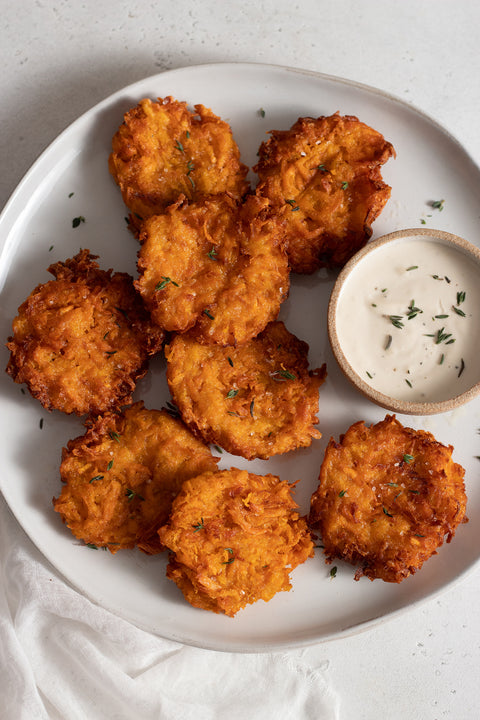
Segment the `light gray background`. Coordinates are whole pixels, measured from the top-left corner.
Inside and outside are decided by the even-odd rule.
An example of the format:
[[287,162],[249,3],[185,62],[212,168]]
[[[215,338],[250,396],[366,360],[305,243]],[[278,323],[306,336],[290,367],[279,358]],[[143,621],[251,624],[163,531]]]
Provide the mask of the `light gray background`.
[[[193,64],[237,61],[271,63],[310,69],[355,80],[390,92],[435,117],[463,143],[480,164],[480,53],[479,48],[480,4],[474,0],[326,0],[242,2],[238,0],[162,0],[158,2],[111,0],[81,2],[44,0],[0,0],[1,35],[0,52],[0,160],[0,207],[4,204],[20,179],[39,154],[69,123],[100,100],[127,84],[162,71]],[[478,696],[480,625],[480,567],[465,580],[444,595],[358,636],[312,647],[303,652],[304,659],[324,668],[342,700],[342,720],[386,719],[463,720],[479,717]]]

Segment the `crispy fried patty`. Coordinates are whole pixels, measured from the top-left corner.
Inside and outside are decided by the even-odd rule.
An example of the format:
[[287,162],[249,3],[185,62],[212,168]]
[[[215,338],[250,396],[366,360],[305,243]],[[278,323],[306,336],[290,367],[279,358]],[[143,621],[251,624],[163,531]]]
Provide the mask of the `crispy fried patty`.
[[291,589],[289,572],[313,554],[313,544],[304,519],[299,517],[289,484],[272,475],[261,476],[232,468],[202,475],[186,482],[174,502],[170,521],[159,531],[160,541],[172,551],[166,575],[175,582],[193,606],[232,616],[247,604],[260,600],[269,601],[277,592]]
[[148,356],[160,350],[164,335],[163,331],[152,323],[133,285],[133,279],[127,274],[101,270],[88,250],[82,250],[74,258],[52,265],[48,269],[56,279],[37,286],[20,307],[13,324],[13,333],[6,344],[11,353],[6,372],[18,383],[26,383],[30,392],[46,409],[81,415],[89,413],[97,414],[129,402],[137,380],[146,374]]
[[337,114],[330,116],[299,118],[288,131],[271,131],[271,137],[260,146],[259,161],[254,169],[260,178],[256,193],[269,200],[287,221],[286,242],[292,272],[311,273],[323,266],[341,266],[366,243],[372,233],[371,224],[381,212],[390,195],[390,187],[383,182],[380,168],[394,153],[393,147],[381,134],[352,116],[341,116]]
[[226,191],[239,198],[246,192],[248,185],[245,179],[248,168],[241,163],[239,150],[233,138],[230,126],[203,105],[195,105],[194,111],[189,110],[186,103],[168,97],[154,101],[147,98],[142,100],[125,114],[123,123],[113,138],[109,166],[110,172],[121,190],[124,202],[134,215],[133,221],[139,218],[145,219],[161,212],[182,194],[190,199]]
[[188,330],[200,341],[225,345],[245,342],[263,330],[267,323],[277,317],[281,303],[288,294],[289,282],[288,262],[283,246],[283,221],[270,215],[268,201],[250,196],[244,204],[239,204],[226,193],[188,204],[181,202],[171,206],[164,214],[152,217],[143,224],[140,236],[141,246],[138,262],[139,278],[135,284],[145,301],[155,322],[166,330],[180,332]]
[[188,335],[177,335],[166,349],[168,382],[172,396],[185,422],[206,441],[215,443],[229,452],[249,459],[258,458],[266,459],[274,455],[310,445],[313,438],[320,438],[321,434],[316,427],[318,407],[318,390],[326,375],[325,366],[310,371],[308,361],[308,345],[289,332],[282,322],[272,322],[257,338],[237,347],[223,347],[200,344]]
[[63,451],[60,472],[64,485],[60,495],[54,502],[54,507],[74,535],[88,544],[107,548],[113,553],[121,549],[137,546],[146,553],[156,553],[163,549],[157,534],[158,527],[167,521],[172,502],[185,480],[216,467],[216,460],[205,445],[193,436],[183,424],[165,411],[148,410],[139,401],[122,412],[111,412],[87,422],[87,432],[82,436],[70,441]]
[[310,524],[320,532],[328,561],[338,558],[359,566],[355,579],[365,575],[371,579],[380,578],[389,582],[399,582],[419,569],[444,541],[450,542],[459,524],[465,520],[466,500],[463,468],[452,460],[452,446],[443,446],[428,432],[405,427],[393,416],[388,416],[382,421],[369,427],[362,422],[355,422],[337,442],[330,440],[321,469],[319,485],[311,500]]

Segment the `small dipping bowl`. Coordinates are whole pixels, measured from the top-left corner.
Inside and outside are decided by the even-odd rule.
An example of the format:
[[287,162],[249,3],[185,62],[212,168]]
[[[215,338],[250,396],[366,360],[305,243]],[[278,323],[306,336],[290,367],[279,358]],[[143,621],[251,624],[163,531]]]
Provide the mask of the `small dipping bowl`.
[[444,231],[420,228],[397,231],[370,242],[347,263],[339,274],[330,298],[328,310],[328,335],[334,355],[346,377],[365,396],[379,406],[398,413],[414,415],[429,415],[449,411],[473,399],[480,391],[480,249],[460,237]]

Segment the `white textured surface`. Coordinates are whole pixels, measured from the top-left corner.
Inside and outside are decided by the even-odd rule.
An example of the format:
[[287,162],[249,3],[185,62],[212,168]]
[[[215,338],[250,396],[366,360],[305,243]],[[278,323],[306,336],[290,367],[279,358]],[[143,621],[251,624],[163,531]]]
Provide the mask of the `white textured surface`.
[[[113,0],[77,3],[48,0],[2,0],[0,143],[1,158],[0,201],[2,205],[33,161],[55,136],[85,110],[120,87],[166,69],[207,62],[254,61],[308,68],[376,86],[416,105],[448,127],[480,164],[480,103],[478,34],[480,5],[473,1],[455,2],[451,0],[346,0],[342,2],[265,0],[261,3],[217,0],[141,2]],[[480,613],[476,610],[480,589],[480,568],[467,579],[439,598],[353,638],[329,643],[295,653],[314,666],[328,667],[330,681],[342,699],[342,720],[368,720],[373,717],[465,720],[478,717],[477,695],[480,635]]]

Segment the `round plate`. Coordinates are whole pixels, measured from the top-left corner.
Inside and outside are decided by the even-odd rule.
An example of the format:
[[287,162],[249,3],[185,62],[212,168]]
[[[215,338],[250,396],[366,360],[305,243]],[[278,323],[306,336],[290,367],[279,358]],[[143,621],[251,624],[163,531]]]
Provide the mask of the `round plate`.
[[[52,262],[72,257],[82,246],[99,255],[101,267],[134,273],[138,245],[126,228],[123,201],[106,167],[112,137],[126,112],[142,98],[171,95],[190,104],[203,103],[230,123],[246,164],[255,165],[257,149],[270,129],[288,129],[298,117],[350,113],[381,132],[394,146],[398,155],[384,166],[383,177],[392,187],[392,197],[374,225],[374,237],[402,228],[425,224],[458,234],[476,244],[480,235],[480,172],[465,150],[433,120],[398,100],[370,88],[328,76],[288,68],[250,64],[224,64],[184,68],[148,78],[116,93],[79,118],[47,149],[25,177],[6,206],[0,220],[2,251],[0,258],[1,332],[6,341],[18,306],[38,283],[51,279],[45,268]],[[404,424],[432,431],[440,442],[455,445],[454,459],[466,468],[469,523],[460,527],[452,543],[445,546],[414,576],[397,585],[363,579],[355,583],[353,567],[340,563],[333,579],[321,551],[292,573],[293,590],[241,610],[234,619],[190,607],[174,584],[165,578],[166,556],[149,557],[132,550],[113,555],[85,547],[70,534],[52,508],[51,499],[60,492],[59,465],[62,446],[84,431],[81,420],[45,411],[4,374],[0,382],[1,401],[0,448],[2,460],[1,489],[17,519],[40,550],[75,587],[103,607],[160,636],[201,647],[220,650],[259,651],[297,646],[344,636],[428,598],[456,580],[477,562],[480,552],[480,490],[477,479],[480,449],[480,406],[477,400],[444,416],[399,418]],[[322,270],[312,276],[293,276],[290,295],[279,315],[290,330],[310,344],[310,365],[316,368],[326,361],[329,375],[320,392],[319,427],[324,436],[305,449],[264,461],[249,461],[223,454],[219,467],[242,467],[260,473],[271,472],[291,482],[300,479],[295,496],[304,513],[315,488],[326,442],[342,433],[355,421],[376,422],[386,414],[353,389],[338,367],[329,348],[326,317],[329,297],[336,275]],[[139,383],[134,399],[144,399],[147,407],[159,408],[169,399],[163,358],[153,361],[150,373]],[[85,222],[73,229],[72,218],[83,215]],[[431,207],[431,201],[444,200],[442,211]],[[5,368],[9,355],[3,347],[2,363]]]

